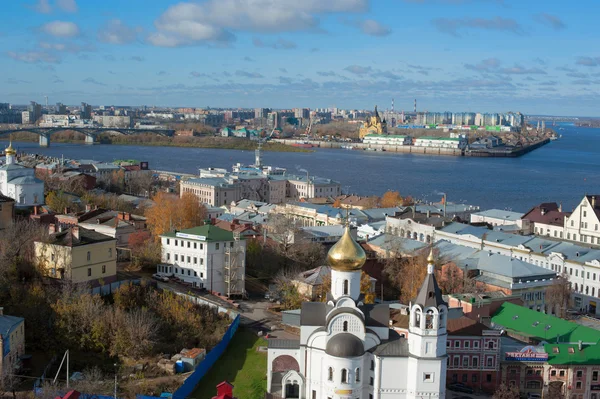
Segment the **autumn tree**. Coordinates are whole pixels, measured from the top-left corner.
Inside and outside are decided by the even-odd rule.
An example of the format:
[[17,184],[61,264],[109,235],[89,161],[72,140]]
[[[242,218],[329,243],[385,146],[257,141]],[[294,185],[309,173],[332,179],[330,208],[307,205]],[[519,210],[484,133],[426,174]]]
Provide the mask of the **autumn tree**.
[[294,282],[301,270],[294,268],[288,268],[280,271],[277,275],[274,281],[279,298],[281,310],[291,310],[300,308],[302,303],[306,298],[300,294],[296,285]]
[[468,275],[467,271],[460,269],[455,263],[444,261],[445,267],[437,270],[436,274],[438,283],[443,294],[468,293],[478,293],[485,292],[486,286],[484,283],[479,283]]
[[[384,264],[383,270],[384,274],[389,278],[393,286],[400,291],[400,299],[402,303],[408,303],[416,297],[418,292],[427,273],[427,251],[415,252],[409,255],[404,255],[400,244],[396,244],[395,248],[379,258]],[[436,263],[440,264],[444,262],[439,258]]]
[[520,393],[518,388],[517,387],[513,385],[509,387],[504,384],[499,384],[501,385],[497,388],[492,397],[492,399],[520,399]]
[[391,208],[403,205],[404,200],[403,199],[400,195],[398,191],[388,191],[383,194],[383,195],[380,200],[380,207],[385,208]]
[[551,314],[553,310],[556,316],[562,318],[566,318],[568,310],[571,304],[572,287],[567,274],[563,273],[557,278],[553,282],[545,291],[545,301]]
[[71,196],[68,195],[61,191],[56,192],[52,191],[47,194],[46,199],[46,203],[51,210],[57,213],[62,213],[69,209],[76,211],[77,206],[74,203]]
[[206,216],[206,208],[202,205],[194,194],[187,192],[180,197],[162,192],[159,192],[152,198],[154,205],[146,210],[145,214],[149,228],[156,240],[160,235],[169,231],[186,229],[202,225]]

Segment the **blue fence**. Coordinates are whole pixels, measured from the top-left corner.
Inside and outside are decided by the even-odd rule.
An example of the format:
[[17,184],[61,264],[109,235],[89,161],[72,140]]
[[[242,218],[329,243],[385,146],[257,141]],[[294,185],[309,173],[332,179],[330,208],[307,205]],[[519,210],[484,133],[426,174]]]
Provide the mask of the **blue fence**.
[[173,399],[184,399],[189,397],[201,380],[225,351],[238,328],[240,319],[239,314],[234,320],[225,333],[221,341],[211,350],[197,367],[193,373],[189,376],[173,395]]

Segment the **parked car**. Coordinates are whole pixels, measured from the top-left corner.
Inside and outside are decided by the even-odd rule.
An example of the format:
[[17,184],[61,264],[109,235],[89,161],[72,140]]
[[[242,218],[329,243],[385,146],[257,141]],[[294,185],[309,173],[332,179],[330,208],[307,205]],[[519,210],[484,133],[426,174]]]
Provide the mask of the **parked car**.
[[452,383],[447,385],[448,389],[453,391],[466,393],[471,394],[475,393],[474,392],[472,388],[465,385],[461,383]]
[[541,394],[537,393],[528,393],[527,395],[527,399],[540,399],[542,398]]
[[156,273],[152,275],[152,279],[153,278],[160,281],[164,282],[168,282],[169,280],[169,278],[160,274]]

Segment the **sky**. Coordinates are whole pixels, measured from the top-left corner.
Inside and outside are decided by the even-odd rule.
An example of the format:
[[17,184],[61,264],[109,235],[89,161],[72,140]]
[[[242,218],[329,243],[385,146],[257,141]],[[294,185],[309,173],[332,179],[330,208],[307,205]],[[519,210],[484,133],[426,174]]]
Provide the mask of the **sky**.
[[600,7],[596,0],[205,0],[197,1],[143,0],[17,0],[4,5],[0,18],[0,102],[23,104],[31,101],[68,104],[173,106],[247,108],[334,107],[352,109],[390,108],[393,97],[396,110],[412,110],[416,98],[418,111],[522,112],[528,114],[600,116],[600,30],[597,18]]

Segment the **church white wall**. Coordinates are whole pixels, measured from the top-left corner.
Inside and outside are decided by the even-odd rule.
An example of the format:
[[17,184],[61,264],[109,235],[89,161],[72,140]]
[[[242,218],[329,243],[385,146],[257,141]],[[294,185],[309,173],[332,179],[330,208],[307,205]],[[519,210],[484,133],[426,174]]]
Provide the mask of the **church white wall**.
[[420,359],[412,357],[408,359],[409,374],[407,387],[408,389],[407,399],[417,399],[422,397],[435,398],[445,397],[440,393],[445,392],[445,382],[446,377],[445,370],[445,358],[441,359]]
[[[306,381],[306,398],[312,398],[312,391],[316,392],[317,398],[322,398],[333,397],[337,398],[348,397],[353,398],[357,397],[364,398],[368,398],[368,394],[373,392],[369,386],[370,376],[369,372],[370,354],[368,353],[362,356],[353,358],[339,358],[327,355],[324,351],[313,349],[307,349],[307,364],[311,367],[307,370]],[[347,382],[342,382],[342,369],[347,370]],[[331,366],[333,373],[333,379],[329,381],[329,369]],[[356,381],[357,368],[359,372],[359,381]]]
[[[351,272],[332,270],[331,275],[332,284],[331,291],[332,295],[336,300],[345,295],[348,295],[355,300],[359,298],[360,294],[360,285],[361,271],[355,271]],[[348,293],[344,295],[344,282],[346,279],[348,282]]]
[[377,375],[375,382],[377,393],[374,397],[384,399],[402,399],[407,398],[407,391],[408,381],[413,375],[409,366],[407,357],[388,357],[384,358],[378,358],[376,361],[375,374]]
[[40,182],[41,183],[21,185],[8,184],[8,193],[13,192],[14,196],[8,195],[15,199],[17,206],[30,206],[42,204],[44,203],[44,184]]

